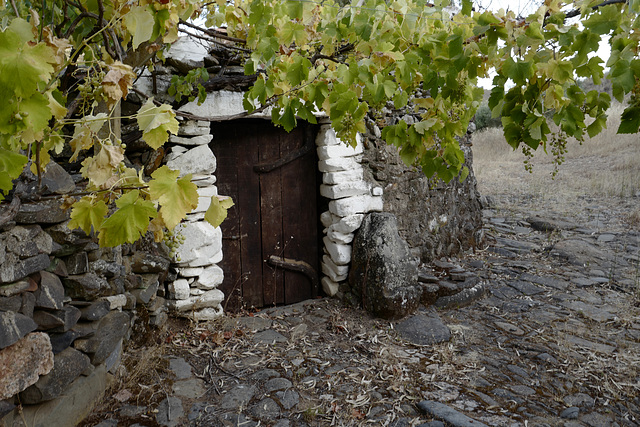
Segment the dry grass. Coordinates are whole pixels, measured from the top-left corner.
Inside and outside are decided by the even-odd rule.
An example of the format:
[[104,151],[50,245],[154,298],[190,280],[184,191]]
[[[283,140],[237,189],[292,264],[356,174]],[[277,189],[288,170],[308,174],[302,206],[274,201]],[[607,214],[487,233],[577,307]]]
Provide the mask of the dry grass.
[[606,129],[599,135],[580,144],[574,140],[568,141],[568,151],[555,179],[551,176],[554,169],[553,156],[539,149],[532,161],[533,173],[528,173],[524,167],[525,156],[521,152],[512,150],[502,135],[502,129],[489,129],[475,134],[473,140],[474,168],[478,180],[481,193],[498,195],[503,194],[524,193],[545,198],[556,198],[560,195],[571,198],[581,195],[616,197],[629,197],[640,191],[640,134],[620,135],[616,134],[623,105],[615,104],[610,111]]

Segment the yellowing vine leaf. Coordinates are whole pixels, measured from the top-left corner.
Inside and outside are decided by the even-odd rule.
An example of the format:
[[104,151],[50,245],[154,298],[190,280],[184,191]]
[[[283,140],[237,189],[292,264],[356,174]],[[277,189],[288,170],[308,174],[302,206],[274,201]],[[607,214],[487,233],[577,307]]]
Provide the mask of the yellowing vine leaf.
[[81,228],[88,236],[92,230],[95,231],[99,230],[108,212],[108,208],[104,201],[95,199],[89,196],[85,196],[75,203],[73,205],[68,226],[71,229]]
[[227,215],[227,210],[231,208],[234,204],[230,197],[214,196],[211,199],[211,203],[207,211],[206,211],[204,219],[216,228],[226,219]]
[[106,122],[108,118],[107,114],[103,113],[100,113],[96,115],[88,115],[82,118],[79,123],[75,123],[75,129],[74,134],[70,142],[70,145],[74,152],[70,160],[71,162],[75,161],[82,150],[86,150],[92,147],[98,132]]
[[152,174],[152,179],[149,183],[150,196],[154,199],[158,199],[160,206],[159,213],[167,228],[171,230],[190,212],[198,206],[198,199],[197,186],[191,182],[191,173],[178,180],[179,171],[173,171],[166,166],[162,166]]
[[109,182],[114,175],[114,169],[116,169],[124,159],[124,149],[119,146],[103,145],[97,155],[89,158],[82,162],[83,166],[80,171],[84,177],[89,179],[90,183],[91,184],[97,187],[101,187],[108,182]]
[[129,12],[124,15],[123,22],[127,29],[133,37],[132,41],[134,50],[143,42],[149,40],[153,33],[154,23],[155,25],[154,19],[147,6],[134,6]]
[[108,99],[108,106],[110,107],[117,103],[121,99],[125,99],[136,75],[131,67],[120,62],[117,61],[109,65],[109,70],[103,79],[102,86],[104,93]]
[[12,180],[18,178],[27,162],[27,157],[21,154],[1,148],[0,149],[0,201],[4,200],[4,195],[1,193],[7,193],[13,186]]
[[175,119],[175,114],[169,105],[155,106],[151,97],[139,110],[137,116],[138,125],[143,134],[142,138],[152,148],[157,149],[168,141],[168,132],[174,134],[178,133],[179,122]]
[[122,196],[115,202],[118,210],[103,222],[99,232],[99,244],[102,246],[112,247],[117,246],[126,242],[132,243],[139,239],[146,232],[149,225],[150,218],[156,217],[157,212],[152,202],[142,199],[138,190],[132,190]]

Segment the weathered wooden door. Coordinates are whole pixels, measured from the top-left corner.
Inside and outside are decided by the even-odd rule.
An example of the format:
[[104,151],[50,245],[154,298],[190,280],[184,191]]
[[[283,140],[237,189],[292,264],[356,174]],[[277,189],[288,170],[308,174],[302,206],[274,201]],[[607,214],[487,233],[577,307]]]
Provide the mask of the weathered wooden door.
[[222,225],[223,239],[223,260],[221,264],[225,277],[222,287],[226,299],[224,306],[227,311],[235,311],[243,307],[249,308],[293,303],[316,296],[318,291],[318,260],[317,159],[315,147],[315,127],[302,122],[290,134],[268,121],[259,119],[233,121],[212,125],[213,136],[212,149],[217,159],[217,182],[219,194],[231,196],[235,203]]

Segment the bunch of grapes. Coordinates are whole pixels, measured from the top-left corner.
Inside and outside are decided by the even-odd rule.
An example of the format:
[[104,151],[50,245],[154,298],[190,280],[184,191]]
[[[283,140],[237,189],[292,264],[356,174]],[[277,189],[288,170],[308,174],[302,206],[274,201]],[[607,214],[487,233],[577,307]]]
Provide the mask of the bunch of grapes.
[[167,230],[164,235],[163,241],[170,250],[170,254],[173,259],[174,257],[176,261],[180,261],[179,257],[176,258],[177,249],[185,242],[185,236],[178,232],[171,230]]

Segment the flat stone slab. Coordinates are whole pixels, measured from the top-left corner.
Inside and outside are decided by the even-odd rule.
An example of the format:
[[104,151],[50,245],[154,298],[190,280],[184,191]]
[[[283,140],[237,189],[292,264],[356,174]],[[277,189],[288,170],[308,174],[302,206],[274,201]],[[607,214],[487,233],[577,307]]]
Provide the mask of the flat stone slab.
[[419,409],[423,411],[423,412],[443,421],[454,427],[487,427],[485,424],[475,420],[457,411],[450,407],[439,402],[425,400],[417,404]]
[[445,342],[449,341],[451,337],[451,333],[449,329],[435,312],[431,311],[424,314],[419,314],[411,316],[405,320],[397,324],[395,328],[400,334],[402,338],[413,343],[413,344],[426,346]]
[[278,332],[271,329],[268,329],[261,332],[256,333],[253,338],[252,341],[256,343],[264,343],[269,344],[287,342],[287,338]]

